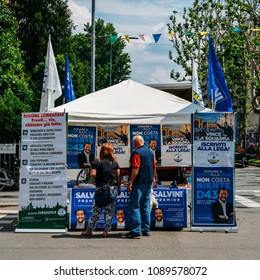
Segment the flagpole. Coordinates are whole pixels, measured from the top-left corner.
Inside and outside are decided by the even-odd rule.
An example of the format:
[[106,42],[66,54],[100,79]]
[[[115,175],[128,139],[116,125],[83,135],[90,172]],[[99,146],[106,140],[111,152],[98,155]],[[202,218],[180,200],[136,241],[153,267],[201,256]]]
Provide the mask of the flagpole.
[[[194,105],[194,100],[193,87],[194,74],[192,70],[192,77],[191,75],[192,79],[191,82],[192,80],[192,102]],[[193,64],[194,62],[192,58],[191,64],[191,68],[193,71]]]
[[90,92],[95,92],[95,0],[92,0],[92,36],[91,53],[91,87]]
[[112,48],[111,37],[110,40],[110,87],[112,84]]

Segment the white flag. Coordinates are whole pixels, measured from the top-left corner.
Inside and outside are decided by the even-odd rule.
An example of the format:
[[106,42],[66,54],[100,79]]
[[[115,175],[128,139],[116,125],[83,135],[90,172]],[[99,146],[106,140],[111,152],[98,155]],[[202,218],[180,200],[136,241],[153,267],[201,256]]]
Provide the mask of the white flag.
[[194,61],[192,63],[192,95],[193,103],[201,106],[204,107],[204,103],[201,90],[199,83],[196,69]]
[[54,108],[54,101],[59,97],[62,95],[62,91],[60,81],[58,74],[56,63],[53,50],[51,43],[51,39],[49,35],[49,38],[47,52],[45,65],[43,83],[41,101],[40,108],[40,112],[44,112],[48,111],[48,109]]

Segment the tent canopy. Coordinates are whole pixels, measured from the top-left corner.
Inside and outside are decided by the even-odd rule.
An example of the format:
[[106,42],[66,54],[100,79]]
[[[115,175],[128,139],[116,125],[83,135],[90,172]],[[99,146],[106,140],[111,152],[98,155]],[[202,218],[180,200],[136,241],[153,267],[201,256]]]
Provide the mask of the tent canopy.
[[82,97],[63,105],[50,109],[50,111],[57,112],[68,112],[68,121],[71,123],[91,123],[95,124],[99,123],[110,124],[120,124],[124,123],[135,124],[140,124],[177,123],[187,122],[187,115],[188,119],[191,113],[206,111],[211,111],[208,109],[197,105],[166,92],[158,90],[130,80],[127,80],[120,83]]

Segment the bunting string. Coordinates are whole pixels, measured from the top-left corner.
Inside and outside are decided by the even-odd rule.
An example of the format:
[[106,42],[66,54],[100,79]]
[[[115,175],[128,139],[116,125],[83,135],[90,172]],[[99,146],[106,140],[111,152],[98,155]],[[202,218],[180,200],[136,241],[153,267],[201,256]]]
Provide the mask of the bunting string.
[[[141,42],[148,44],[157,44],[160,40],[164,34],[162,33],[158,33],[154,34],[140,34],[137,36],[133,36],[128,34],[118,35],[110,35],[110,42],[112,46],[115,43],[118,38],[121,38],[125,40],[129,43],[133,43],[133,40]],[[201,31],[199,32],[184,32],[184,36],[188,36],[196,34],[202,37],[209,34],[209,32],[205,31]],[[167,33],[167,36],[172,38],[179,34],[176,32],[169,32],[171,33]],[[234,27],[232,32],[241,32],[241,29],[238,27]],[[248,30],[255,32],[259,32],[260,28],[251,28]],[[227,31],[225,30],[219,30],[218,32],[222,34],[222,35]],[[106,35],[102,36],[96,36],[99,37],[109,37]]]

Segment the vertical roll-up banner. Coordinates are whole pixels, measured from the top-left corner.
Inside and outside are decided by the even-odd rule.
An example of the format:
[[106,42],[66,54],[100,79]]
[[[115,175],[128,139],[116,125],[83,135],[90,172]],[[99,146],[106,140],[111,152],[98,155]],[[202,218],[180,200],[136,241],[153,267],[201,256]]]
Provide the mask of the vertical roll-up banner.
[[192,230],[207,231],[237,231],[235,211],[234,175],[235,123],[234,113],[228,113],[212,112],[210,113],[197,113],[192,115],[193,133],[193,174],[192,197]]
[[67,178],[66,161],[67,139],[67,114],[51,112],[41,113],[22,113],[21,152],[20,185],[19,186],[19,209],[18,222],[16,232],[65,232],[67,225]]

